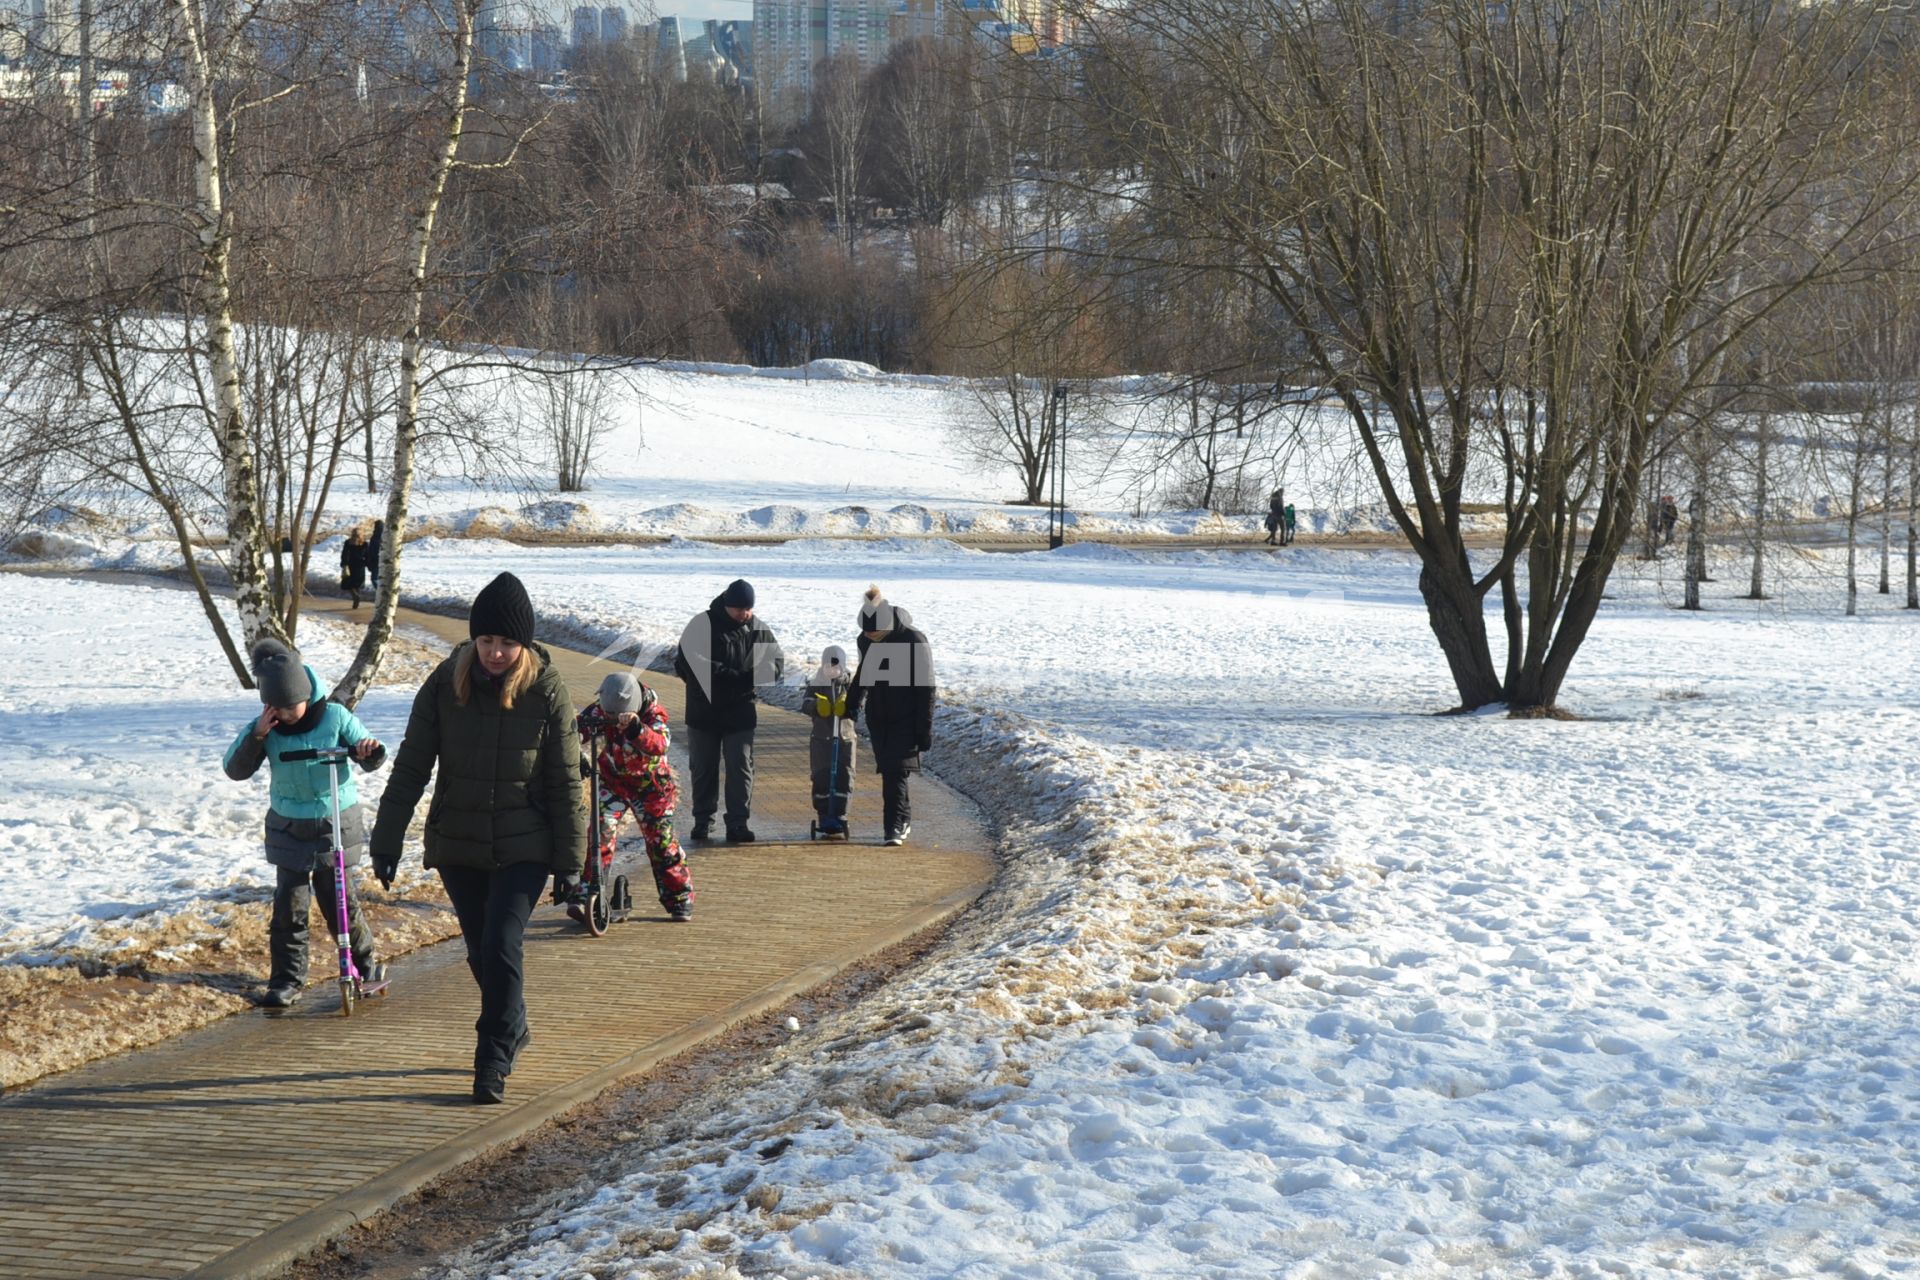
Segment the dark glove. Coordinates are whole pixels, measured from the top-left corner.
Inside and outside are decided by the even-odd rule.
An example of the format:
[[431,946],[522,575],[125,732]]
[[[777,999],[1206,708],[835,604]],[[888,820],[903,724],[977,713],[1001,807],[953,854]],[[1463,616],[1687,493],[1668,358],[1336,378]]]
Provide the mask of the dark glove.
[[551,902],[558,904],[570,902],[578,895],[581,885],[581,879],[576,875],[563,873],[555,876],[553,880]]
[[397,874],[399,860],[397,856],[389,856],[375,855],[372,859],[372,866],[376,878],[384,889],[391,890],[392,884]]

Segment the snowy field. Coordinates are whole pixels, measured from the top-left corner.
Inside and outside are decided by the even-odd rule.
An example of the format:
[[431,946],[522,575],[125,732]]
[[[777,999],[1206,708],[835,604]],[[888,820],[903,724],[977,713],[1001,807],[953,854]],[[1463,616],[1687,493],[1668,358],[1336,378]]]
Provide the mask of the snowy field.
[[[564,500],[441,469],[417,508],[448,534],[411,545],[402,573],[408,595],[457,607],[503,566],[523,574],[551,636],[651,655],[734,576],[749,576],[799,675],[825,643],[850,641],[859,592],[877,580],[932,636],[946,693],[936,763],[1006,821],[1004,877],[939,958],[869,1010],[802,1032],[756,1088],[714,1103],[693,1131],[637,1144],[630,1175],[554,1215],[529,1245],[453,1263],[449,1276],[537,1278],[707,1273],[804,1276],[1890,1275],[1920,1270],[1920,962],[1916,962],[1915,620],[1870,593],[1859,620],[1840,619],[1835,556],[1785,550],[1773,566],[1781,601],[1734,601],[1745,566],[1720,564],[1705,616],[1674,613],[1676,561],[1626,562],[1564,696],[1572,724],[1433,717],[1453,696],[1403,554],[1147,554],[1086,545],[1051,554],[985,555],[936,536],[1038,530],[1041,513],[1002,505],[1014,482],[959,460],[946,433],[951,387],[839,368],[809,376],[737,369],[651,369],[608,441],[591,492]],[[0,798],[0,960],[31,963],[91,948],[98,929],[267,892],[257,835],[265,784],[226,782],[218,756],[254,706],[233,684],[190,595],[175,590],[8,576],[0,728],[11,784]],[[1078,451],[1069,488],[1084,531],[1228,534],[1253,522],[1153,510],[1134,473]],[[1307,532],[1376,528],[1380,522],[1333,449],[1287,465]],[[867,534],[881,541],[534,551],[488,533]],[[172,546],[74,522],[41,545],[86,567],[159,568],[178,562]],[[1831,485],[1802,461],[1782,500],[1818,516]],[[361,710],[376,735],[398,738],[407,697],[381,690]],[[330,680],[349,652],[311,628],[301,639]],[[349,483],[334,496],[340,522],[381,510]]]
[[[1433,717],[1450,695],[1403,557],[1383,554],[1154,555],[1085,548],[1051,556],[827,544],[582,553],[452,542],[429,545],[408,566],[413,589],[462,600],[502,566],[521,572],[551,630],[662,643],[733,575],[746,574],[795,658],[850,637],[858,591],[877,580],[930,632],[949,693],[939,759],[1008,820],[1004,881],[940,959],[863,1014],[796,1036],[791,1054],[670,1143],[637,1142],[631,1174],[553,1215],[525,1248],[451,1263],[447,1275],[527,1278],[717,1273],[804,1276],[1892,1275],[1920,1265],[1920,965],[1916,965],[1914,621],[1871,594],[1858,621],[1806,586],[1792,605],[1739,603],[1721,585],[1704,617],[1670,612],[1660,580],[1624,578],[1568,689],[1574,724]],[[212,678],[186,660],[207,643],[181,632],[177,668],[134,633],[101,652],[141,654],[116,692],[8,691],[7,745],[37,739],[29,787],[46,830],[100,811],[126,760],[167,778],[147,800],[183,851],[140,892],[158,900],[258,875],[251,836],[259,797],[218,779],[216,761],[242,697],[177,695]],[[10,860],[1,900],[54,928],[75,914],[72,873]],[[104,614],[117,587],[46,585],[34,619]],[[9,636],[16,672],[57,667],[98,629],[36,639]],[[108,780],[75,794],[66,755]],[[368,710],[375,732],[393,734],[403,706]]]
[[[983,468],[957,447],[949,431],[957,419],[979,416],[978,403],[949,379],[888,374],[847,361],[819,361],[803,370],[691,365],[648,367],[596,375],[606,389],[607,425],[594,455],[587,491],[557,495],[549,442],[508,420],[545,404],[530,379],[477,385],[462,393],[457,416],[490,415],[496,453],[488,459],[432,441],[423,446],[412,517],[426,531],[459,534],[475,530],[519,535],[569,533],[687,536],[1045,534],[1045,509],[1010,504],[1022,488],[1012,467]],[[1257,519],[1168,510],[1153,490],[1160,470],[1146,461],[1116,462],[1119,440],[1150,433],[1153,415],[1122,382],[1073,401],[1074,455],[1069,465],[1070,497],[1083,530],[1167,534],[1255,530]],[[66,534],[100,539],[131,531],[144,538],[171,537],[156,513],[125,493],[89,487],[72,494],[71,505],[113,517],[91,531],[70,521]],[[367,493],[359,455],[349,454],[329,499],[327,528],[385,515],[385,492]],[[1290,479],[1305,508],[1354,506],[1335,477],[1358,473],[1302,461]],[[211,496],[198,517],[203,530],[219,529]],[[217,468],[203,477],[209,495],[218,492]]]
[[[518,418],[535,417],[544,400],[529,378],[477,383],[429,412],[456,418],[484,417],[497,452],[490,459],[451,447],[439,430],[423,449],[412,512],[418,531],[453,534],[745,537],[823,535],[1000,537],[1045,534],[1045,509],[1011,503],[1022,489],[1012,466],[983,464],[965,454],[952,428],[985,416],[978,400],[953,378],[888,374],[848,361],[818,361],[802,370],[715,365],[652,366],[595,375],[606,389],[607,423],[584,492],[556,494],[550,444]],[[1141,379],[1115,379],[1089,385],[1069,398],[1067,492],[1071,524],[1084,535],[1233,537],[1257,533],[1258,514],[1219,515],[1189,508],[1192,454],[1172,446],[1170,433],[1185,426],[1184,405],[1150,399]],[[1285,484],[1308,534],[1392,530],[1342,410],[1331,404],[1292,406],[1269,419],[1258,438],[1222,452],[1242,463],[1256,512],[1274,484]],[[42,520],[39,526],[104,546],[132,533],[143,541],[172,539],[157,513],[125,491],[87,486],[68,496],[68,505],[109,517],[99,524]],[[1779,518],[1826,514],[1836,483],[1785,440],[1775,448],[1772,484]],[[358,451],[349,451],[330,494],[326,529],[385,515],[385,492],[368,493]],[[218,533],[218,467],[199,462],[204,496],[186,500],[204,533]],[[1736,447],[1718,479],[1732,508],[1746,488]],[[1468,499],[1492,501],[1502,492],[1498,480],[1476,478]],[[391,447],[382,439],[374,451],[383,466]]]
[[[9,775],[0,809],[0,961],[29,962],[93,949],[93,930],[104,921],[122,925],[171,913],[197,902],[270,895],[274,877],[260,846],[266,781],[230,782],[221,771],[222,753],[241,728],[260,713],[256,695],[239,689],[191,591],[10,574],[4,577],[5,619],[0,624],[0,743]],[[331,685],[352,657],[347,634],[309,620],[301,636],[310,665]],[[411,700],[408,691],[381,688],[365,699],[360,712],[396,740]],[[361,775],[361,795],[376,800],[385,774]]]
[[1853,622],[1808,589],[1796,606],[1739,604],[1719,585],[1704,617],[1669,612],[1658,579],[1623,579],[1567,691],[1574,724],[1431,716],[1451,694],[1403,556],[1174,556],[1087,549],[1051,556],[835,546],[543,554],[447,544],[414,565],[415,586],[460,597],[511,562],[543,609],[598,635],[664,636],[737,572],[755,580],[763,614],[797,652],[849,638],[858,590],[878,579],[930,634],[948,691],[945,760],[1009,821],[1005,878],[953,950],[852,1023],[826,1027],[671,1144],[637,1143],[630,1175],[554,1215],[526,1248],[454,1264],[448,1275],[526,1278],[708,1273],[805,1276],[1880,1275],[1920,1267],[1920,887],[1915,880],[1915,621],[1873,595]]
[[[1672,563],[1629,563],[1565,694],[1577,723],[1433,717],[1452,697],[1404,556],[1384,553],[1150,554],[1094,547],[992,556],[937,542],[549,551],[454,539],[423,544],[406,566],[409,591],[459,602],[504,566],[525,577],[549,634],[662,645],[733,576],[747,575],[799,671],[824,643],[850,641],[859,591],[875,580],[930,633],[946,690],[937,761],[1007,821],[1003,880],[940,957],[868,1010],[796,1036],[789,1054],[673,1140],[637,1142],[630,1174],[554,1214],[522,1247],[450,1263],[450,1277],[614,1277],[677,1274],[848,1276],[1895,1275],[1920,1267],[1920,888],[1915,879],[1916,621],[1871,593],[1858,620],[1839,618],[1831,568],[1802,576],[1787,604],[1731,600],[1740,566],[1721,566],[1706,616],[1670,611]],[[225,782],[218,754],[252,708],[231,686],[189,595],[173,590],[9,577],[0,726],[13,784],[0,802],[0,939],[16,961],[83,944],[96,922],[263,890],[258,786]],[[374,698],[362,712],[376,735],[398,736],[405,693]],[[332,677],[348,655],[308,636],[317,667]]]

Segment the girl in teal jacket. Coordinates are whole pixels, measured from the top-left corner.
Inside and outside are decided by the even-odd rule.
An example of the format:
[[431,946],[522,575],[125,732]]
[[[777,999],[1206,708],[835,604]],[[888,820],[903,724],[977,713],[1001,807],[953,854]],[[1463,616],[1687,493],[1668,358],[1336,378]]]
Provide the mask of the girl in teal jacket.
[[[348,746],[363,769],[378,767],[380,744],[349,709],[327,699],[327,687],[301,657],[273,639],[261,639],[250,651],[250,662],[263,702],[262,714],[243,729],[224,754],[223,769],[235,781],[252,777],[264,762],[271,766],[270,806],[265,819],[264,841],[268,860],[277,870],[270,930],[270,977],[263,1005],[285,1009],[300,1000],[307,973],[310,900],[317,895],[330,930],[338,934],[330,800],[331,765],[318,761],[286,761],[283,756],[292,750]],[[349,867],[364,859],[366,824],[352,773],[343,771],[339,786],[342,847]],[[356,966],[369,981],[385,980],[385,966],[374,961],[372,936],[362,917],[351,876],[347,881],[348,934]]]

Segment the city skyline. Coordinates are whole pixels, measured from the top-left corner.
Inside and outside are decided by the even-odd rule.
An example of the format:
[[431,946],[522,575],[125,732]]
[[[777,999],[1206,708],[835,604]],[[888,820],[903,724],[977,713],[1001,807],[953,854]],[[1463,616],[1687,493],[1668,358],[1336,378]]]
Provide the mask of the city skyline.
[[[753,0],[658,0],[654,3],[639,0],[624,4],[634,27],[649,26],[662,17],[675,17],[697,26],[706,19],[749,21],[753,18]],[[563,31],[567,30],[571,12],[575,5],[571,3],[556,3],[539,6],[545,20],[558,24]]]

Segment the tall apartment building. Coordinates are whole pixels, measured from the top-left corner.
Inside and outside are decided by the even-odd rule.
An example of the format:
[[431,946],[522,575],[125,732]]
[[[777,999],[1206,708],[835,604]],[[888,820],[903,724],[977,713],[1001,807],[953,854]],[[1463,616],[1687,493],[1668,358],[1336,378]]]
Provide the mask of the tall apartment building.
[[754,0],[753,59],[756,76],[772,108],[786,115],[803,111],[812,94],[816,70],[823,61],[845,53],[851,55],[863,75],[884,61],[891,43],[891,16],[899,0]]
[[656,45],[656,68],[661,75],[674,82],[684,82],[687,78],[687,57],[686,44],[681,31],[679,18],[672,16],[660,18],[657,24]]
[[540,23],[533,27],[530,38],[531,71],[542,77],[550,76],[561,68],[564,49],[559,26],[552,23]]
[[578,6],[571,11],[570,43],[577,52],[598,42],[600,31],[600,13],[597,7],[590,6]]
[[894,42],[915,38],[956,40],[973,37],[1024,55],[1072,42],[1074,25],[1062,0],[901,0],[893,18],[892,33]]
[[1062,0],[1002,0],[1007,21],[1023,25],[1032,33],[1041,46],[1054,46],[1069,43],[1072,37],[1072,25]]
[[611,44],[623,42],[628,35],[628,16],[625,7],[616,5],[602,7],[600,21],[600,38],[603,42]]

